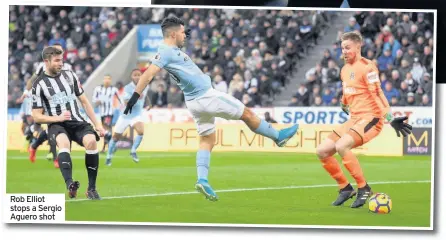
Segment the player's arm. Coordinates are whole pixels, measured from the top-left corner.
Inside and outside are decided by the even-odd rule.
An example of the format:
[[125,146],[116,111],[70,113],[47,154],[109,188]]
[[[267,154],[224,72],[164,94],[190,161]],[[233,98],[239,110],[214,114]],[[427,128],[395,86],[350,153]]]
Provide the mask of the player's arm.
[[102,127],[102,125],[100,121],[98,121],[94,112],[94,110],[88,99],[85,95],[86,94],[81,94],[78,98],[84,108],[87,115],[92,122],[95,127],[97,128]]
[[26,83],[26,90],[30,91],[32,87],[34,81],[37,79],[38,76],[35,72],[28,80]]
[[382,107],[384,107],[386,113],[383,117],[388,121],[389,121],[391,126],[393,127],[396,133],[399,138],[401,133],[405,137],[411,134],[412,126],[404,122],[409,118],[406,116],[402,117],[394,118],[389,105],[388,101],[383,92],[381,86],[381,82],[379,79],[379,70],[375,67],[370,67],[366,72],[365,81],[367,85],[368,83],[368,88],[372,95],[377,96],[377,100]]
[[142,94],[144,90],[152,80],[161,70],[163,68],[169,63],[170,59],[171,52],[167,50],[163,50],[157,53],[157,54],[152,61],[152,63],[147,69],[141,76],[139,80],[135,90],[127,104],[125,111],[124,109],[124,114],[131,113],[131,110],[133,106],[138,100],[139,98]]
[[43,70],[43,66],[45,65],[41,64],[40,64],[37,69],[35,73],[33,73],[33,74],[27,82],[26,85],[26,90],[31,91],[32,87],[34,82],[37,78],[42,72]]
[[[348,116],[349,114],[349,108],[347,100],[346,96],[345,98],[344,88],[342,86],[342,95],[340,103],[341,104],[341,108]],[[342,80],[342,75],[343,77],[342,70],[341,68],[340,74],[341,82]]]
[[172,53],[170,50],[160,50],[152,60],[152,62],[147,69],[141,76],[135,90],[135,92],[139,94],[138,99],[142,94],[143,92],[146,87],[151,81],[161,70],[163,68],[168,64],[169,64]]
[[375,99],[379,105],[385,109],[386,115],[384,116],[387,116],[390,112],[390,106],[387,99],[384,94],[381,88],[381,82],[379,78],[379,72],[377,68],[375,67],[367,66],[364,78],[365,83],[372,97],[373,96],[377,96]]
[[141,76],[135,89],[135,92],[141,95],[144,90],[152,80],[161,70],[161,68],[155,64],[151,64],[148,68]]
[[25,89],[23,93],[17,101],[19,103],[23,103],[24,99],[29,95],[29,90],[27,89]]
[[71,118],[70,116],[66,117],[65,115],[55,116],[47,116],[43,114],[43,108],[33,108],[32,111],[32,116],[35,123],[43,124],[47,124],[59,122],[62,122]]
[[73,77],[74,84],[74,90],[75,94],[78,98],[82,105],[87,115],[92,122],[96,129],[101,132],[102,136],[104,134],[104,130],[101,122],[97,120],[97,119],[92,106],[89,101],[87,97],[85,96],[84,91],[77,76],[74,72],[70,71]]
[[346,98],[344,94],[344,92],[341,98],[341,107],[344,112],[348,115],[349,115],[349,106],[346,100]]

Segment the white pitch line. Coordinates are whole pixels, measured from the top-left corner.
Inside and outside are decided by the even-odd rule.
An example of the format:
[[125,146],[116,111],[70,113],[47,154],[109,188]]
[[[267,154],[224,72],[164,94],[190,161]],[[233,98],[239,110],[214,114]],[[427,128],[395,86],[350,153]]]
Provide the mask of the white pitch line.
[[[332,187],[336,187],[336,184],[323,184],[321,185],[308,185],[296,186],[274,187],[252,188],[239,188],[233,189],[217,190],[214,192],[236,192],[255,191],[272,190],[295,189],[315,188]],[[190,191],[188,192],[172,192],[162,193],[144,194],[138,195],[118,196],[102,197],[103,200],[112,199],[118,199],[135,198],[148,197],[169,196],[178,195],[182,195],[199,194],[195,191]],[[373,182],[368,183],[371,185],[396,184],[419,183],[430,183],[430,180],[422,180],[418,181],[393,181]],[[88,199],[75,199],[73,200],[65,200],[67,202],[91,201]]]
[[[155,158],[168,158],[183,157],[187,157],[196,156],[193,154],[189,154],[180,153],[176,154],[162,154],[142,155],[138,155],[139,158],[148,158],[146,159]],[[28,157],[20,156],[7,156],[7,160],[28,160]],[[113,159],[127,159],[125,158],[131,159],[131,155],[126,156],[122,155],[118,155],[113,157]],[[76,160],[81,159],[85,159],[85,155],[73,155],[72,154],[71,159]],[[42,161],[46,160],[46,156],[36,156],[36,161]],[[104,155],[100,155],[101,158],[101,156],[106,157],[105,153]]]

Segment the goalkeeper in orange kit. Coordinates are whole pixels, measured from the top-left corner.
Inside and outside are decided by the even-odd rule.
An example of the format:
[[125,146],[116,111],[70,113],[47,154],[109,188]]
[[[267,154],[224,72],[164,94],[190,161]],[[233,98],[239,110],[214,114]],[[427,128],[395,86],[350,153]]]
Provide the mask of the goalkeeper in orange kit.
[[[357,158],[350,150],[365,144],[375,138],[381,132],[386,119],[389,121],[400,138],[400,133],[405,137],[411,133],[412,126],[404,122],[408,117],[393,118],[390,109],[388,101],[382,91],[377,67],[373,62],[361,56],[362,36],[356,32],[349,32],[342,35],[342,51],[345,61],[345,65],[340,72],[343,88],[343,93],[341,105],[343,110],[352,117],[349,120],[333,131],[327,139],[317,147],[317,154],[324,168],[337,182],[339,186],[339,193],[338,198],[331,204],[338,206],[357,195],[356,199],[350,207],[357,208],[363,206],[372,194],[371,188],[367,183]],[[334,155],[337,152],[342,158],[342,163],[356,182],[358,187],[357,193],[348,181]]]

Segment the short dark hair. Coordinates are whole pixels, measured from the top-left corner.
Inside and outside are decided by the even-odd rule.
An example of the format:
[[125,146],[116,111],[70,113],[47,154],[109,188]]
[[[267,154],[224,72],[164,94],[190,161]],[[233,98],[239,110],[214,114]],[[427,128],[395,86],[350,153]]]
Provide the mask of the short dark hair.
[[182,25],[184,26],[185,25],[184,21],[179,18],[175,16],[169,16],[171,17],[164,18],[161,24],[161,26],[162,32],[164,37],[168,36],[169,29],[170,29],[173,27],[178,27]]
[[131,75],[136,71],[138,71],[142,73],[142,70],[138,68],[134,68],[133,70],[132,68]]
[[53,46],[59,46],[63,48],[62,44],[58,42],[56,42],[51,45]]
[[63,54],[63,51],[55,47],[50,46],[45,48],[44,48],[42,52],[42,56],[43,60],[51,60],[51,57]]

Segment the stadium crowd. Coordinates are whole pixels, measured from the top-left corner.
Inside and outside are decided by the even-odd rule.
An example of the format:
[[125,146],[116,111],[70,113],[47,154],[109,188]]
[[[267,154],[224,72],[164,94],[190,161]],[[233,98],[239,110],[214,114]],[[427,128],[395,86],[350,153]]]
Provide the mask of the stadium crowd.
[[[58,42],[66,49],[64,59],[70,64],[83,83],[94,70],[110,53],[136,24],[160,23],[163,18],[172,14],[181,17],[191,29],[191,39],[185,47],[186,51],[202,70],[211,76],[216,89],[229,93],[249,107],[273,105],[275,96],[287,87],[295,87],[289,85],[290,79],[298,77],[293,73],[299,66],[301,61],[305,61],[309,49],[313,48],[324,34],[336,14],[322,11],[275,11],[188,9],[128,8],[86,7],[50,7],[10,6],[9,41],[9,56],[8,107],[13,108],[20,107],[19,98],[23,92],[24,84],[31,76],[41,59],[40,52],[46,46]],[[364,35],[365,41],[363,55],[377,62],[379,67],[385,93],[392,105],[430,105],[432,96],[432,19],[419,14],[393,14],[358,12],[350,19],[348,25],[339,33],[338,40],[342,32],[358,30]],[[339,73],[342,62],[340,55],[340,41],[333,43],[333,48],[325,51],[321,60],[313,69],[303,69],[305,76],[289,106],[337,106],[341,91]],[[151,84],[150,98],[154,107],[184,107],[184,102],[181,92],[170,79],[166,71],[162,71]],[[118,86],[122,91],[122,82]]]
[[125,36],[135,24],[142,23],[144,18],[132,11],[132,8],[75,7],[20,6],[10,6],[9,35],[9,56],[8,107],[20,107],[20,102],[16,100],[22,95],[25,82],[31,77],[42,60],[40,54],[44,47],[58,42],[65,50],[64,61],[70,64],[82,83],[86,80],[98,65],[103,61]]
[[378,67],[383,91],[391,106],[432,106],[433,88],[433,14],[419,13],[356,12],[349,20],[345,28],[338,32],[337,41],[333,43],[332,49],[326,49],[320,61],[316,63],[314,67],[308,70],[305,75],[306,81],[301,84],[288,106],[338,106],[342,91],[339,74],[343,64],[340,40],[341,33],[352,31],[358,31],[363,35],[364,41],[362,48],[362,56],[374,61]]
[[[187,53],[192,59],[204,72],[212,77],[214,88],[232,95],[249,107],[272,105],[276,95],[280,93],[288,84],[299,64],[307,55],[309,49],[315,46],[328,27],[334,15],[321,11],[300,11],[296,14],[291,11],[226,10],[192,9],[171,9],[169,13],[165,11],[164,16],[174,14],[182,18],[191,30],[191,36],[185,48]],[[151,88],[156,91],[152,97],[152,102],[155,107],[183,107],[184,103],[178,98],[173,98],[177,101],[171,101],[169,95],[179,94],[172,81],[163,81],[168,78],[165,71],[153,83]]]

